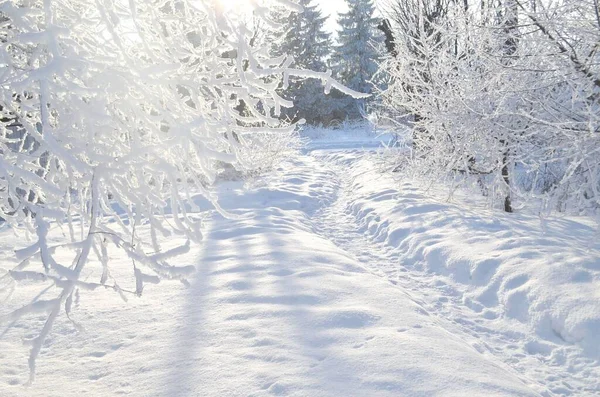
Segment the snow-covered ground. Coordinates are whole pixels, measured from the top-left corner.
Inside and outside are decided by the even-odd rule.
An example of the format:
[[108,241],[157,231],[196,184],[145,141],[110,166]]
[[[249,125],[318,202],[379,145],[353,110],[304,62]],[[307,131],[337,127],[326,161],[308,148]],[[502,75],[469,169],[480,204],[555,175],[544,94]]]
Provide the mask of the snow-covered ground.
[[[278,171],[245,187],[239,182],[224,182],[218,190],[222,206],[238,217],[228,220],[213,212],[208,220],[205,241],[178,261],[198,266],[189,287],[170,282],[147,286],[142,297],[125,302],[109,291],[82,291],[70,318],[83,328],[79,330],[62,314],[38,359],[36,383],[26,388],[28,346],[22,342],[35,336],[43,324],[44,316],[30,315],[0,334],[0,396],[111,396],[115,394],[137,396],[471,396],[600,395],[600,246],[593,223],[585,219],[544,220],[523,215],[507,215],[434,200],[414,185],[377,171],[375,147],[381,142],[371,135],[338,131],[335,136],[312,134],[307,150],[285,163]],[[19,284],[9,299],[1,295],[0,316],[9,313],[37,292],[37,285]],[[7,230],[0,230],[0,271],[13,267],[11,250],[27,244]],[[115,252],[112,257],[113,276],[125,277],[131,266],[128,259]],[[54,228],[53,239],[60,240],[63,232]]]

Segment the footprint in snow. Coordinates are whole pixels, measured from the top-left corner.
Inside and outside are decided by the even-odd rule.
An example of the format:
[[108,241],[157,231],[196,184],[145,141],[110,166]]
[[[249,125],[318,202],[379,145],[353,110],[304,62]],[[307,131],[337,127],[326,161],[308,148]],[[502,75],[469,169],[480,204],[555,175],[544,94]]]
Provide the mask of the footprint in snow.
[[379,317],[363,311],[349,310],[332,313],[320,322],[322,326],[328,328],[349,328],[353,329],[371,326],[381,319]]
[[354,349],[360,348],[366,345],[366,341],[367,342],[374,339],[376,337],[372,335],[371,336],[367,336],[364,343],[358,343],[353,346]]
[[227,287],[234,290],[240,291],[247,290],[251,289],[252,285],[251,283],[244,281],[234,281],[227,284]]
[[283,277],[288,276],[294,274],[294,272],[290,270],[286,269],[280,269],[267,273],[270,275],[277,276],[281,276]]
[[101,358],[105,356],[108,353],[103,351],[99,351],[97,352],[92,352],[87,354],[86,356],[91,357],[97,358]]
[[92,381],[96,381],[103,378],[104,377],[108,375],[107,373],[104,373],[100,374],[93,374],[88,376],[88,379]]
[[537,341],[530,341],[525,344],[525,349],[529,354],[536,355],[549,356],[554,349],[551,345]]

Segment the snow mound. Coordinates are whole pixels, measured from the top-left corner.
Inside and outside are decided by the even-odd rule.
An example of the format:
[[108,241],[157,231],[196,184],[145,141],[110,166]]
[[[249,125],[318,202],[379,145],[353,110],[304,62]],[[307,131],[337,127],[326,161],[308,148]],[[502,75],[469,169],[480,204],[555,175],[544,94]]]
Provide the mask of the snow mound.
[[452,293],[477,316],[507,328],[504,335],[527,336],[523,349],[555,365],[566,365],[583,370],[597,369],[600,361],[600,244],[597,239],[596,225],[589,218],[566,218],[546,219],[520,214],[504,214],[482,209],[468,210],[457,204],[437,201],[410,182],[396,180],[390,174],[380,174],[373,165],[375,155],[357,151],[324,151],[316,154],[344,172],[347,185],[345,212],[354,218],[361,232],[373,241],[382,244],[391,256],[397,258],[397,268],[386,270],[389,276],[401,278],[406,269],[419,272],[432,288]]

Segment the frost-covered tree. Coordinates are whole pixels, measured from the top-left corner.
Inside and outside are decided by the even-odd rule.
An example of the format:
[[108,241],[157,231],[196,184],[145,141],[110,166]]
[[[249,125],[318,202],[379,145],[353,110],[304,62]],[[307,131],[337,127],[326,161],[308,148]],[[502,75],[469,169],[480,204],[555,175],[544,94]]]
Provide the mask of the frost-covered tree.
[[[382,96],[387,106],[420,116],[411,118],[412,128],[419,133],[413,135],[413,154],[408,160],[408,170],[431,179],[436,176],[462,182],[476,181],[486,194],[508,211],[532,199],[542,203],[542,210],[596,211],[600,205],[599,184],[598,98],[599,80],[597,43],[600,36],[598,4],[590,0],[561,1],[549,3],[537,1],[506,0],[497,2],[447,2],[443,14],[434,13],[436,19],[429,19],[425,7],[405,8],[412,17],[402,19],[411,29],[401,29],[397,23],[395,46],[397,57],[388,60],[384,68],[394,80]],[[420,4],[439,4],[439,0],[413,0]],[[432,21],[429,28],[425,29],[424,20]]]
[[[340,14],[338,19],[339,29],[336,43],[332,57],[332,65],[336,77],[347,86],[359,92],[370,93],[374,92],[374,84],[372,80],[379,67],[378,62],[381,56],[383,39],[382,33],[377,27],[380,21],[373,16],[375,10],[373,0],[347,0],[348,11]],[[348,117],[355,118],[365,114],[365,101],[342,98],[340,101]]]
[[[405,64],[423,65],[431,54],[428,48],[433,47],[441,40],[440,30],[436,26],[442,26],[449,21],[447,17],[449,6],[454,0],[383,0],[382,5],[386,19],[379,27],[386,35],[386,48],[388,55],[394,58],[398,57],[398,50],[402,50],[405,60]],[[413,143],[415,147],[418,142],[421,122],[424,116],[418,109],[411,109],[410,118],[416,122],[416,126],[413,130]],[[414,71],[419,74],[418,80],[426,82],[430,79],[428,75],[429,71],[426,67],[417,67]],[[412,85],[405,85],[406,90],[414,89]],[[383,111],[389,113],[389,108]],[[407,109],[397,109],[402,112]]]
[[[303,7],[303,13],[285,13],[280,17],[282,26],[281,33],[282,39],[274,50],[277,55],[284,54],[292,56],[294,60],[292,66],[299,68],[322,72],[327,70],[326,60],[331,55],[331,41],[330,34],[325,31],[324,25],[327,18],[323,16],[317,5],[313,4],[313,0],[300,0],[298,4]],[[318,95],[323,90],[318,81],[294,78],[290,80],[290,84],[283,96],[292,100],[295,105],[291,108],[283,110],[283,116],[292,119],[304,119],[309,123],[314,124],[327,120],[332,110],[332,99],[328,96]]]
[[[278,88],[292,77],[321,79],[327,92],[332,88],[353,94],[326,74],[290,68],[291,60],[284,56],[272,59],[266,46],[253,45],[254,30],[233,14],[224,12],[218,1],[206,0],[89,1],[85,0],[11,0],[0,3],[1,42],[0,51],[0,103],[3,120],[18,120],[18,133],[6,122],[0,123],[0,217],[18,232],[30,233],[36,242],[15,253],[20,262],[3,280],[39,282],[43,292],[31,302],[0,319],[10,325],[32,312],[48,316],[38,336],[31,341],[30,370],[33,381],[36,358],[62,308],[69,317],[76,292],[101,288],[113,291],[125,299],[129,295],[141,295],[145,284],[167,279],[185,282],[194,266],[170,266],[169,259],[188,250],[191,242],[200,241],[203,216],[192,200],[194,194],[204,195],[222,213],[210,189],[219,171],[218,164],[228,163],[240,170],[253,168],[252,160],[278,135],[287,140],[295,127],[278,119],[281,109],[293,105],[278,94]],[[131,259],[130,279],[117,279],[108,255],[111,250],[119,250]],[[254,15],[274,27],[268,11],[258,0],[253,5]],[[178,234],[188,242],[163,251],[162,240]],[[52,228],[64,232],[67,242],[51,243]],[[302,8],[288,0],[278,2],[299,12]]]

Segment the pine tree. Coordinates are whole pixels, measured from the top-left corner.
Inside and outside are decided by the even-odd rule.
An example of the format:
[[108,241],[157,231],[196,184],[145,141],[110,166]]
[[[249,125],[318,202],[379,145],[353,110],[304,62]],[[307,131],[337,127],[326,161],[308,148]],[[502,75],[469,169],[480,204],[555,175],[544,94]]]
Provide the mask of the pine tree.
[[[313,0],[299,0],[299,4],[305,10],[301,13],[294,13],[281,17],[282,29],[281,34],[282,38],[281,43],[274,51],[276,55],[283,54],[288,54],[294,57],[293,67],[297,68],[323,72],[327,70],[326,58],[331,55],[331,41],[330,34],[325,31],[324,25],[327,19],[316,6],[312,4]],[[314,124],[326,121],[333,107],[331,98],[323,94],[322,84],[313,79],[290,79],[289,87],[285,91],[284,96],[294,102],[294,108],[283,110],[283,116],[296,120],[303,118],[309,123]]]
[[[348,12],[340,14],[338,21],[340,28],[338,35],[338,42],[334,49],[332,60],[333,67],[337,77],[343,84],[360,92],[371,93],[374,87],[371,81],[378,69],[378,61],[380,54],[378,47],[383,41],[382,33],[377,28],[380,21],[373,17],[374,9],[373,0],[347,0]],[[365,100],[350,100],[342,97],[341,102],[348,117],[353,118],[360,117],[364,112]]]

